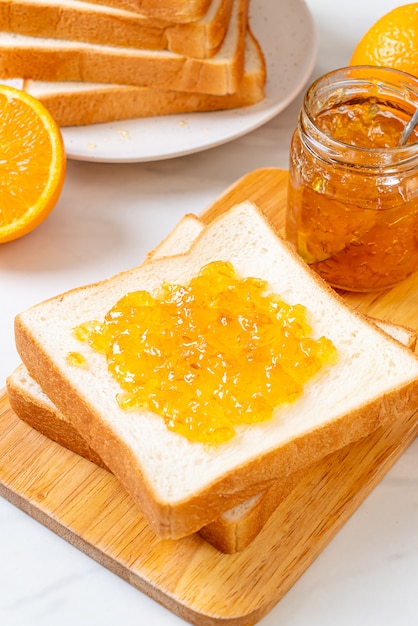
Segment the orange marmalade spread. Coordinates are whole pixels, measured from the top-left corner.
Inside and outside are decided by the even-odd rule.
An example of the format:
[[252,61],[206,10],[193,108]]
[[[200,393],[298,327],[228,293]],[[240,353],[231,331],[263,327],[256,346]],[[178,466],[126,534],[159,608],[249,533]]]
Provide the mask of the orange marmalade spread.
[[[348,145],[372,149],[381,148],[396,148],[403,130],[408,119],[398,111],[388,106],[380,105],[371,100],[349,102],[343,106],[321,112],[316,119],[317,126],[334,138]],[[409,142],[418,141],[418,133],[414,130]]]
[[315,82],[306,95],[291,145],[286,235],[306,262],[334,287],[358,291],[371,291],[390,287],[411,274],[418,267],[418,131],[414,132],[404,148],[398,146],[403,131],[418,103],[418,82],[381,68],[350,68],[337,71]]
[[88,343],[96,350],[105,354],[110,371],[121,387],[118,402],[122,408],[149,410],[163,417],[168,428],[194,442],[211,443],[225,442],[234,436],[237,425],[250,424],[270,419],[276,406],[293,401],[301,395],[305,383],[325,365],[336,361],[336,350],[331,341],[324,337],[317,339],[311,337],[305,308],[300,305],[289,306],[275,294],[267,293],[267,283],[257,278],[239,278],[230,262],[209,263],[185,286],[177,284],[163,284],[157,293],[138,291],[127,294],[107,313],[103,322],[94,321],[78,326],[74,331],[77,338]]

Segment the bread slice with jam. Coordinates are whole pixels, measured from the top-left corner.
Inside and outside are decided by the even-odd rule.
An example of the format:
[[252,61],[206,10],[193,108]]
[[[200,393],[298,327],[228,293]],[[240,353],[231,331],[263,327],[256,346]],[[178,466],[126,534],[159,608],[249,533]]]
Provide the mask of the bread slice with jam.
[[[29,372],[59,410],[131,494],[158,536],[177,538],[193,533],[217,519],[226,511],[271,487],[277,479],[284,480],[331,453],[389,423],[400,415],[410,415],[415,411],[418,395],[418,359],[411,351],[353,311],[296,256],[292,248],[276,234],[268,221],[252,203],[244,202],[234,207],[205,227],[189,251],[181,255],[153,260],[102,282],[70,291],[33,307],[16,317],[16,345]],[[287,304],[305,306],[314,337],[326,336],[336,348],[338,359],[306,384],[300,397],[291,403],[278,407],[271,419],[261,423],[237,427],[236,437],[216,446],[191,442],[181,435],[168,429],[160,417],[149,411],[124,411],[115,400],[121,388],[109,372],[104,356],[77,341],[71,332],[74,327],[90,319],[101,320],[118,300],[129,292],[140,290],[154,292],[165,282],[185,285],[208,263],[221,260],[231,263],[239,277],[255,277],[267,282],[269,292],[278,293]],[[82,349],[88,365],[84,370],[68,363],[68,353]]]

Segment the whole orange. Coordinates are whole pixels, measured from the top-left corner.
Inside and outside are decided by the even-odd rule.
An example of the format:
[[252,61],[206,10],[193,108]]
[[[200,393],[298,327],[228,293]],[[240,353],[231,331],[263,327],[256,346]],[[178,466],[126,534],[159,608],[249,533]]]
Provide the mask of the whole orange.
[[411,3],[397,7],[380,18],[364,35],[356,47],[349,65],[371,65],[384,66],[402,70],[418,77],[418,3]]

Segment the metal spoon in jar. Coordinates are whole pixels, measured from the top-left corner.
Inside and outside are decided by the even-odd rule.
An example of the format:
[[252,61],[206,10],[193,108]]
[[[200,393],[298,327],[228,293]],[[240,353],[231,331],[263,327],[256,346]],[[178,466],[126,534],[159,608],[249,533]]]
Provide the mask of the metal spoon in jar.
[[418,110],[417,108],[415,112],[409,121],[405,126],[400,138],[399,143],[398,145],[401,146],[405,145],[418,122]]

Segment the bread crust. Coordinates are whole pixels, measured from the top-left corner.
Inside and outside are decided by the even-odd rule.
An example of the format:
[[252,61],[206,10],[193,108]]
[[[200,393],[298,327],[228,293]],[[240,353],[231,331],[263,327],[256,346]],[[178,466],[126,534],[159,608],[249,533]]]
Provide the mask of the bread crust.
[[86,443],[85,439],[81,437],[76,429],[58,412],[53,412],[48,405],[38,399],[33,395],[27,393],[23,387],[12,383],[11,376],[6,380],[6,384],[10,405],[13,410],[20,419],[50,439],[103,468],[107,468],[99,455]]
[[304,467],[286,477],[281,478],[260,494],[254,506],[249,506],[245,513],[236,518],[228,515],[230,511],[200,529],[199,533],[205,540],[224,553],[230,554],[241,551],[249,545],[261,531],[270,517],[281,503],[285,499],[308,472],[309,468]]

